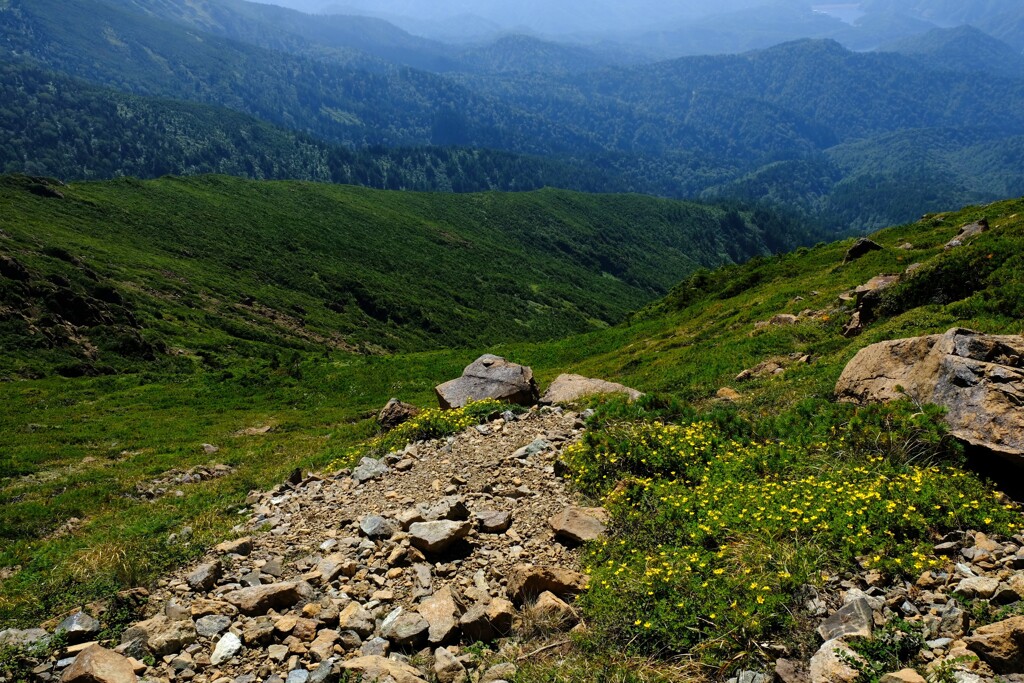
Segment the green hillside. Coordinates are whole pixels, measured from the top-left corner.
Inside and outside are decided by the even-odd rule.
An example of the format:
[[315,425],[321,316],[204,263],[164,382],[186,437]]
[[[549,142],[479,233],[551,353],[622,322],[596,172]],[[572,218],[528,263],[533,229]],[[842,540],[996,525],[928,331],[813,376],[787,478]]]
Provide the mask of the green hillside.
[[[28,623],[180,563],[225,534],[249,489],[274,485],[296,466],[324,467],[375,430],[370,417],[391,395],[429,406],[434,384],[455,376],[483,350],[533,365],[542,385],[567,370],[612,379],[658,394],[645,407],[660,419],[683,420],[705,415],[729,434],[812,442],[850,422],[851,409],[832,404],[832,388],[843,366],[859,348],[878,340],[967,326],[990,332],[1020,333],[1024,290],[1024,199],[934,216],[874,236],[886,248],[844,266],[846,241],[695,274],[623,325],[542,344],[512,341],[601,324],[582,317],[600,300],[602,313],[641,299],[642,283],[654,288],[670,278],[663,261],[647,261],[606,243],[622,268],[618,276],[551,258],[559,249],[578,249],[573,259],[602,258],[598,245],[615,231],[597,232],[594,225],[626,232],[664,212],[693,226],[720,224],[724,214],[712,209],[632,197],[589,198],[559,192],[441,197],[286,183],[258,184],[217,177],[81,184],[59,189],[61,200],[42,184],[12,177],[4,180],[2,232],[4,367],[17,369],[22,381],[0,383],[5,410],[0,419],[0,549],[0,565],[12,575],[0,585],[0,619]],[[67,302],[68,292],[91,304],[77,309],[100,316],[105,324],[72,328],[78,342],[88,336],[98,359],[127,373],[69,378],[46,372],[69,360],[35,301]],[[451,309],[451,296],[480,317],[466,320],[450,312],[441,333],[424,326],[424,319],[382,322],[365,311],[335,313],[318,302],[320,288],[342,280],[351,288],[367,279],[363,292],[432,313]],[[839,334],[851,310],[837,296],[883,272],[900,272],[915,261],[926,264],[915,277],[887,293],[878,321],[853,340]],[[236,468],[230,476],[183,488],[184,494],[142,503],[134,488],[165,473],[212,462],[202,443],[221,446],[215,460]],[[390,339],[398,349],[452,342],[473,348],[378,356],[329,347],[332,328],[367,347]],[[540,283],[532,297],[563,295],[560,311],[510,324],[529,304],[504,293],[511,283]],[[503,252],[492,263],[528,263],[497,272],[472,269],[472,259],[442,260],[436,243],[459,255],[480,245]],[[663,219],[643,250],[656,259],[686,232],[680,223]],[[965,222],[987,217],[993,229],[966,247],[947,252],[941,248]],[[738,383],[736,374],[766,360],[777,359],[786,372]],[[404,228],[394,252],[371,254],[375,230]],[[609,644],[628,642],[631,632],[596,605],[595,622],[613,630]],[[778,313],[803,313],[798,325],[757,327]],[[189,547],[164,543],[168,535],[188,525],[195,535]],[[726,385],[741,392],[738,403],[723,407],[714,397]],[[332,226],[342,226],[363,243],[342,249]],[[306,207],[322,216],[298,230],[292,215]],[[338,249],[334,257],[360,255],[336,269],[316,256]],[[268,434],[247,437],[245,428],[271,426]],[[406,249],[418,253],[413,267],[400,259]],[[76,569],[84,557],[92,558],[88,577]],[[535,251],[530,245],[544,224],[549,228]],[[352,270],[371,257],[379,269]]]
[[[3,282],[3,305],[14,312],[2,323],[5,376],[46,374],[56,367],[67,375],[124,370],[125,354],[144,360],[174,348],[179,358],[229,355],[262,356],[287,350],[346,349],[372,353],[558,337],[613,325],[696,268],[740,260],[765,252],[787,228],[768,213],[745,217],[724,209],[639,196],[583,195],[549,189],[532,193],[463,195],[392,193],[334,185],[250,182],[227,177],[169,178],[144,182],[128,180],[60,186],[13,175],[0,181],[5,210],[0,220],[8,272]],[[73,334],[64,329],[66,320],[80,328]],[[793,240],[808,238],[789,229]]]

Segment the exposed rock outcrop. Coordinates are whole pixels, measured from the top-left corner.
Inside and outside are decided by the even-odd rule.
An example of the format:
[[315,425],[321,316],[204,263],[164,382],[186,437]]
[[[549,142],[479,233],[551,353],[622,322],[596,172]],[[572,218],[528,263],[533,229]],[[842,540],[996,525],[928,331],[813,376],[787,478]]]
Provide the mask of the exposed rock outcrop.
[[465,368],[461,377],[437,386],[435,390],[441,408],[447,409],[464,407],[468,402],[489,399],[495,399],[521,405],[535,405],[539,397],[539,392],[531,368],[510,362],[501,357],[490,354],[485,354]]
[[884,249],[881,245],[867,238],[860,238],[853,244],[847,252],[844,259],[844,263],[848,263],[858,259],[867,254],[873,251],[878,251]]
[[413,418],[420,413],[419,407],[400,401],[396,398],[392,398],[388,402],[382,409],[378,415],[377,419],[380,426],[384,431],[389,431]]
[[973,445],[1016,458],[1024,457],[1024,353],[1024,337],[987,335],[955,327],[944,334],[882,342],[861,350],[845,368],[836,386],[836,394],[840,400],[862,403],[893,401],[908,396],[917,402],[938,404],[948,409],[946,419],[956,437]]

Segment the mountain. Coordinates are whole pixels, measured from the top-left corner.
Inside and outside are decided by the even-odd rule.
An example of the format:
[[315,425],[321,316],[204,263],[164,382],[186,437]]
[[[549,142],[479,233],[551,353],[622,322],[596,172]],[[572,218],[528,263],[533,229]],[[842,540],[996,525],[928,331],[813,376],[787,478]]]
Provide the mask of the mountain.
[[28,65],[0,61],[0,128],[8,133],[0,142],[0,171],[57,177],[63,180],[101,179],[127,175],[150,179],[168,174],[183,175],[219,173],[255,179],[306,180],[351,184],[384,189],[457,192],[494,190],[517,191],[539,189],[550,186],[583,191],[623,191],[630,188],[624,180],[587,165],[482,149],[426,147],[353,149],[334,145],[222,108],[179,101],[130,95],[65,77]]
[[[379,191],[334,185],[255,182],[220,176],[140,181],[129,179],[61,186],[45,180],[9,175],[0,184],[5,210],[0,218],[4,367],[16,375],[46,373],[37,361],[43,357],[66,373],[97,372],[160,355],[159,349],[186,348],[188,354],[258,355],[290,349],[331,348],[376,352],[462,346],[499,340],[551,338],[612,325],[698,267],[738,261],[764,253],[784,235],[804,242],[812,237],[766,213],[742,214],[732,210],[631,195],[587,195],[551,190],[528,193],[455,195]],[[15,351],[24,341],[33,352]]]
[[580,73],[626,62],[629,58],[622,55],[615,58],[606,53],[585,47],[549,42],[523,35],[512,35],[500,38],[488,44],[467,50],[459,55],[459,67],[453,70],[496,74],[519,73],[546,73],[563,75]]
[[974,27],[962,26],[950,29],[936,29],[925,34],[905,39],[881,48],[882,51],[904,54],[920,61],[923,67],[931,69],[943,69],[957,72],[986,74],[1003,78],[1024,79],[1024,55],[1007,44]]

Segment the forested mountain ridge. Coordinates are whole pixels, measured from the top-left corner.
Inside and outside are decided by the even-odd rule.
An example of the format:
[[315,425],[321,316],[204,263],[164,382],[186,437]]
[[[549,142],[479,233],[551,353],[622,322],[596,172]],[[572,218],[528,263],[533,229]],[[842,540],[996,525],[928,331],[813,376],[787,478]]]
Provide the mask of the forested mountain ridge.
[[358,185],[383,189],[458,192],[495,190],[516,191],[538,189],[549,186],[581,191],[619,192],[631,189],[624,180],[590,165],[483,149],[442,147],[387,148],[379,147],[356,149],[326,143],[311,136],[284,129],[225,108],[180,101],[126,94],[49,72],[29,64],[0,61],[0,129],[7,133],[0,140],[0,172],[51,176],[67,180],[93,180],[126,175],[147,178],[171,174],[219,173],[255,179],[306,180]]
[[[1016,187],[1019,163],[999,155],[983,153],[993,165],[984,176],[1004,179],[988,187],[963,180],[973,167],[945,153],[946,143],[917,149],[922,159],[942,159],[907,174],[902,161],[878,172],[877,149],[868,167],[847,163],[825,169],[818,162],[834,147],[915,131],[958,131],[990,149],[1024,133],[1024,79],[956,72],[897,53],[852,53],[831,40],[803,40],[740,55],[687,58],[629,67],[602,66],[602,55],[521,37],[455,54],[455,72],[435,73],[394,65],[345,46],[357,32],[342,16],[323,21],[324,43],[310,42],[288,30],[297,13],[230,0],[144,2],[140,0],[9,0],[0,17],[5,55],[128,93],[223,106],[328,143],[353,148],[473,147],[545,158],[551,164],[489,153],[426,155],[436,161],[393,160],[390,153],[360,162],[339,150],[340,161],[312,173],[301,171],[290,177],[423,189],[524,189],[548,185],[587,190],[625,190],[679,198],[734,196],[750,202],[750,188],[771,177],[771,188],[759,198],[803,197],[793,205],[811,220],[843,229],[864,229],[913,218],[918,203],[934,209],[1001,196],[1003,186]],[[228,143],[223,165],[164,165],[165,172],[225,171],[255,177],[284,177],[294,165],[276,141],[273,152],[255,152],[256,162]],[[10,167],[70,177],[93,177],[132,173],[150,175],[159,164],[96,162],[106,172],[77,174],[91,165],[84,160],[72,164]],[[380,47],[394,37],[396,48],[430,52],[436,46],[391,29],[381,29],[383,38],[366,38]],[[978,42],[975,32],[948,33],[936,50],[952,59]],[[801,182],[812,172],[828,189],[806,192],[776,169],[797,163]],[[458,59],[483,62],[476,73],[458,70]],[[911,135],[903,139],[926,145],[940,136]],[[164,142],[149,150],[151,159],[174,147]],[[266,17],[284,12],[280,34]],[[317,27],[307,17],[295,20],[311,35]],[[469,174],[449,170],[461,160],[473,167]],[[200,31],[204,26],[236,37],[230,40]],[[339,164],[376,169],[339,171]],[[267,167],[272,171],[240,171],[248,166]],[[871,194],[867,202],[857,201],[861,190]]]

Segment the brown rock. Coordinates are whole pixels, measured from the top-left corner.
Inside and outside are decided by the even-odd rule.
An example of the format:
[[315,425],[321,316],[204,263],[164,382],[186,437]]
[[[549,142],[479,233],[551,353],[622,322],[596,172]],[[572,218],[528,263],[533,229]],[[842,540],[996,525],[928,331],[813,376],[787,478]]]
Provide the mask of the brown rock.
[[855,654],[842,640],[831,640],[824,643],[810,661],[810,683],[855,683],[860,673],[848,663],[848,659],[860,659],[859,655]]
[[205,616],[220,615],[232,617],[238,614],[238,609],[229,603],[223,601],[204,599],[200,598],[193,601],[190,607],[190,612],[193,619],[198,619]]
[[866,599],[861,598],[851,602],[840,609],[820,624],[817,630],[822,639],[826,641],[847,637],[861,637],[868,638],[872,637],[874,624],[872,609]]
[[476,515],[479,522],[479,528],[481,532],[495,534],[503,533],[511,527],[512,521],[511,512],[488,510],[479,512]]
[[551,518],[549,522],[557,537],[577,543],[582,543],[595,540],[603,536],[607,530],[608,512],[603,508],[586,508],[570,506]]
[[536,602],[531,608],[531,614],[547,623],[553,623],[557,627],[570,627],[579,621],[579,617],[575,610],[567,603],[550,592],[544,592],[538,597]]
[[358,603],[354,601],[346,606],[341,612],[339,616],[339,630],[344,631],[353,631],[361,637],[365,638],[372,634],[375,628],[375,622],[372,615]]
[[477,401],[490,398],[523,405],[533,405],[537,403],[539,394],[531,368],[512,363],[503,358],[489,354],[485,354],[465,368],[462,377],[445,383],[435,388],[440,407],[446,409],[464,407],[469,401]]
[[738,401],[743,397],[740,393],[733,389],[728,387],[723,387],[717,391],[716,396],[717,398],[725,401],[734,402]]
[[980,221],[962,226],[957,236],[945,245],[946,250],[952,249],[963,245],[973,238],[989,229],[989,225],[986,219],[981,219]]
[[515,615],[515,608],[509,601],[499,598],[495,598],[487,603],[478,603],[468,610],[460,619],[459,624],[466,640],[472,642],[488,642],[506,636],[511,633]]
[[230,592],[224,595],[224,599],[236,607],[244,614],[251,616],[262,615],[272,609],[279,609],[291,607],[298,603],[302,598],[298,584],[291,582],[277,583],[246,588]]
[[973,634],[964,638],[968,648],[974,652],[998,674],[1016,673],[1024,670],[1024,616],[1017,616],[1003,621],[977,628]]
[[780,658],[775,662],[775,675],[777,680],[781,683],[809,683],[810,676],[803,662],[795,660]]
[[137,677],[131,662],[126,658],[96,644],[79,653],[67,670],[61,675],[61,683],[136,683]]
[[588,396],[607,394],[622,393],[627,395],[631,402],[643,396],[641,392],[618,383],[614,383],[599,379],[594,379],[572,374],[561,374],[551,384],[540,401],[542,404],[574,403]]
[[912,668],[906,668],[897,672],[886,674],[881,678],[880,683],[927,683],[925,678]]
[[948,408],[946,419],[956,437],[976,446],[1017,458],[1024,456],[1024,411],[1019,410],[1024,395],[1024,337],[986,335],[963,329],[955,328],[944,334],[882,342],[861,350],[845,368],[836,386],[836,392],[840,400],[860,403],[892,401],[907,396],[920,403],[934,403]]
[[571,570],[554,567],[543,567],[521,564],[512,568],[508,580],[508,593],[517,604],[523,604],[533,600],[541,594],[548,591],[562,598],[574,596],[584,591],[589,581],[589,577],[583,574]]
[[162,614],[138,623],[125,631],[122,636],[122,644],[137,640],[143,641],[147,649],[155,655],[160,656],[179,652],[187,646],[195,642],[197,638],[196,628],[192,621],[188,620],[182,621],[170,619]]
[[383,681],[390,677],[396,683],[425,683],[421,672],[409,665],[380,656],[365,656],[341,662],[342,670],[362,674],[362,680],[368,683],[372,681]]
[[253,547],[253,543],[252,539],[248,537],[238,539],[224,542],[216,546],[215,549],[218,553],[225,554],[230,554],[244,556],[248,556],[252,551]]
[[339,633],[334,630],[323,630],[318,633],[315,639],[309,646],[308,652],[314,661],[321,662],[330,658],[333,653],[335,644],[339,641],[340,637]]
[[389,431],[402,424],[408,421],[420,413],[419,408],[411,404],[405,403],[400,401],[396,398],[392,398],[388,402],[382,409],[378,415],[377,419],[379,424],[384,431]]
[[444,644],[450,642],[456,638],[458,633],[458,622],[461,612],[450,586],[445,586],[421,602],[416,609],[429,624],[428,641],[432,644]]

